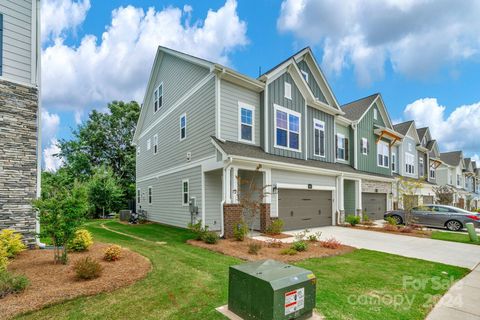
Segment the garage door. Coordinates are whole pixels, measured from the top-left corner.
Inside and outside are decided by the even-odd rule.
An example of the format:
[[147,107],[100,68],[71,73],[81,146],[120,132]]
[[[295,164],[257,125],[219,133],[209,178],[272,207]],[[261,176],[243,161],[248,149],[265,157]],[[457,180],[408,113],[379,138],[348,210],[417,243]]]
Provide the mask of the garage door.
[[308,228],[332,225],[332,191],[305,190],[285,189],[280,189],[278,193],[278,202],[279,218],[284,221],[284,229],[287,230],[303,229]]
[[382,193],[362,193],[362,198],[363,212],[366,213],[370,220],[376,220],[383,219],[384,214],[386,211],[386,194]]
[[434,204],[434,197],[432,196],[423,196],[423,204]]

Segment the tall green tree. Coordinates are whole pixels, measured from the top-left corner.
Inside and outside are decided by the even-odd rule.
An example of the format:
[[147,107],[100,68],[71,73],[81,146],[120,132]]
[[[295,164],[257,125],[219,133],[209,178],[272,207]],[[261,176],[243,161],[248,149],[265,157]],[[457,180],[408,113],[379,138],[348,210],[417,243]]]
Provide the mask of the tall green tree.
[[108,104],[108,112],[93,111],[89,114],[89,118],[73,132],[73,138],[70,140],[61,140],[59,144],[61,151],[59,155],[65,160],[65,168],[75,177],[85,181],[93,174],[96,167],[103,165],[110,167],[118,178],[120,184],[126,199],[134,198],[135,194],[135,149],[131,142],[133,137],[140,112],[140,106],[134,101],[127,103],[119,101],[115,101]]
[[102,218],[107,213],[115,212],[121,209],[123,198],[123,191],[111,168],[104,165],[99,167],[95,168],[94,173],[88,183],[88,198],[94,215],[97,216],[101,213]]

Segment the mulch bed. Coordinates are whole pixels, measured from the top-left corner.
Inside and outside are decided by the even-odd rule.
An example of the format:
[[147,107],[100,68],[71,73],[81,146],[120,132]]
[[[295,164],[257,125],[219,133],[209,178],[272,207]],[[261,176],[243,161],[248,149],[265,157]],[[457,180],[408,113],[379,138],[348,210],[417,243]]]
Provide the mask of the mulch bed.
[[[53,264],[53,250],[31,250],[23,252],[8,266],[9,271],[19,274],[23,274],[28,277],[30,284],[25,291],[19,294],[9,295],[0,300],[0,319],[7,319],[19,314],[40,309],[45,306],[74,298],[80,296],[94,295],[103,292],[107,292],[130,285],[146,276],[151,269],[151,264],[149,260],[139,254],[123,248],[120,260],[113,262],[103,261],[103,251],[109,245],[96,243],[86,252],[69,254],[69,261],[67,265]],[[76,279],[73,265],[75,261],[88,255],[101,263],[103,270],[102,275],[97,279],[82,281]]]
[[267,237],[275,239],[283,239],[293,237],[292,235],[282,233],[278,234],[266,234],[262,233],[261,236]]
[[[217,244],[207,244],[201,241],[195,240],[188,240],[187,243],[199,247],[224,254],[242,259],[242,260],[251,261],[267,259],[272,259],[285,262],[291,262],[298,261],[310,258],[318,258],[339,255],[351,252],[355,250],[355,248],[349,246],[343,245],[336,249],[330,249],[321,247],[319,242],[312,242],[308,241],[308,250],[303,252],[299,252],[295,255],[283,255],[279,253],[285,249],[291,247],[291,244],[283,243],[279,244],[281,247],[269,247],[268,244],[263,241],[247,239],[245,241],[225,240],[221,239]],[[257,242],[263,246],[257,255],[251,254],[248,253],[250,242]]]
[[386,230],[380,227],[369,226],[365,225],[357,225],[354,227],[350,225],[343,225],[343,227],[372,231],[381,232],[383,233],[394,234],[423,238],[431,238],[431,231],[427,230],[411,230],[413,231],[409,233],[398,231],[392,231]]

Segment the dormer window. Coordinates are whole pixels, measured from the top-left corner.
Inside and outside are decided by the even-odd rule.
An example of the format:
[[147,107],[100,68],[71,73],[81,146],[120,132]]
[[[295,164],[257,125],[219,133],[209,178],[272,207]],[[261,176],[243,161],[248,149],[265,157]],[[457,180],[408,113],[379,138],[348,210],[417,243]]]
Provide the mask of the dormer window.
[[163,105],[163,83],[161,83],[154,92],[154,113],[156,113]]
[[285,98],[292,100],[290,99],[292,99],[291,90],[291,84],[287,82],[285,82],[284,85],[284,94]]
[[375,107],[374,109],[374,119],[377,120],[378,120],[378,111]]
[[309,77],[309,75],[306,71],[302,70],[301,69],[301,73],[306,82],[308,83]]

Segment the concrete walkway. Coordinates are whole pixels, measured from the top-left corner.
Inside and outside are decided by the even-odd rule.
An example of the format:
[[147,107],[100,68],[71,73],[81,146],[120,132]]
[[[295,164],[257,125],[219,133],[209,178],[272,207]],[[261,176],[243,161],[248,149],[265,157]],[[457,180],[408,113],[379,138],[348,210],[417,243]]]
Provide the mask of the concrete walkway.
[[[429,239],[409,236],[390,234],[379,232],[342,227],[330,226],[325,227],[309,229],[309,233],[321,232],[321,239],[326,239],[333,237],[342,243],[354,247],[372,250],[436,262],[473,269],[480,263],[480,246],[453,242]],[[304,230],[290,231],[284,233],[294,235]],[[281,240],[285,242],[292,242],[296,239],[292,237]],[[265,240],[269,238],[258,236],[257,239]]]

